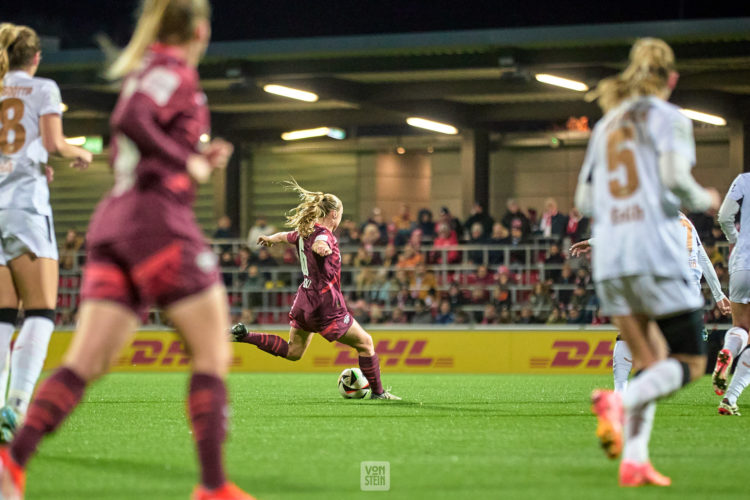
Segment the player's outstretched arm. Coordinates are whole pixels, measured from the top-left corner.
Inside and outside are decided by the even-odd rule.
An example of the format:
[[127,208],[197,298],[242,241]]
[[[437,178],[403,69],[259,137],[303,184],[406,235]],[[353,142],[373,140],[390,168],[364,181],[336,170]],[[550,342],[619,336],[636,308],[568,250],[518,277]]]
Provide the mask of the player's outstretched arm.
[[62,121],[59,115],[55,114],[42,115],[40,121],[40,131],[43,145],[48,153],[72,160],[71,167],[83,169],[87,168],[93,159],[92,153],[82,148],[67,143],[63,134]]
[[275,244],[280,243],[288,243],[287,234],[288,236],[289,232],[279,232],[272,235],[268,236],[263,235],[259,236],[257,243],[260,246],[264,246],[269,247]]
[[317,254],[324,257],[331,254],[332,250],[326,241],[320,240],[316,240],[312,246],[312,250]]
[[698,247],[698,259],[700,267],[712,293],[714,299],[722,314],[727,315],[731,313],[731,306],[730,302],[721,289],[721,285],[712,263],[702,244]]
[[570,253],[573,257],[577,257],[589,254],[593,245],[593,238],[588,239],[590,240],[585,240],[578,242],[574,244],[570,247]]

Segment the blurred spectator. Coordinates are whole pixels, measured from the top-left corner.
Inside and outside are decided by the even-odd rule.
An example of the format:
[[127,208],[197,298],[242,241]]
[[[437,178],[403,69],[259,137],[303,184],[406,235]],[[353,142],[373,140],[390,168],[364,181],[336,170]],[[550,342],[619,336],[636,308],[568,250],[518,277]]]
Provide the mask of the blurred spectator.
[[517,320],[517,323],[522,324],[531,324],[535,322],[535,318],[534,318],[532,309],[528,306],[524,306],[521,310],[520,315]]
[[218,219],[217,224],[217,228],[213,234],[213,239],[231,239],[236,237],[232,229],[232,221],[227,215],[223,215]]
[[[521,223],[517,220],[512,223],[511,233],[509,238],[503,243],[513,247],[519,247],[528,243],[527,239],[524,235],[521,228]],[[510,263],[526,263],[526,251],[522,249],[510,249]]]
[[[503,245],[508,243],[509,231],[500,222],[496,222],[493,226],[491,236],[488,243],[492,245]],[[501,250],[489,250],[489,265],[496,265],[504,263],[504,252]]]
[[479,265],[476,270],[476,271],[469,274],[466,279],[467,284],[471,285],[475,285],[483,287],[493,285],[496,281],[495,277],[489,273],[488,267],[485,265]]
[[581,308],[577,307],[574,307],[569,310],[567,324],[583,324],[583,317]]
[[553,241],[550,245],[549,250],[545,259],[545,265],[553,267],[545,269],[545,275],[555,281],[559,278],[562,270],[552,268],[559,266],[565,262],[565,257],[561,252],[559,243]]
[[[470,226],[468,244],[473,245],[485,245],[490,243],[489,237],[485,235],[483,227],[480,222],[475,222]],[[484,263],[485,250],[472,250],[468,252],[468,257],[469,261],[475,264],[480,264]]]
[[369,301],[374,299],[372,292],[375,286],[376,274],[374,269],[370,267],[363,267],[357,275],[355,281],[357,297],[362,298]]
[[369,308],[370,318],[370,324],[380,324],[385,323],[387,319],[382,307],[376,302],[371,304]]
[[360,244],[359,231],[355,222],[350,219],[344,219],[341,223],[338,229],[338,236],[337,236],[340,246],[352,246]]
[[580,267],[576,272],[576,276],[575,281],[577,285],[582,285],[586,287],[592,284],[592,279],[590,273],[585,267]]
[[448,207],[444,206],[440,209],[438,221],[437,221],[435,226],[439,237],[440,230],[440,224],[446,224],[455,234],[457,239],[463,237],[463,229],[459,219],[453,216]]
[[412,269],[423,263],[424,259],[422,255],[416,251],[413,245],[409,244],[404,249],[403,254],[399,257],[397,265],[398,268],[407,269]]
[[238,285],[243,284],[246,278],[246,274],[247,270],[250,265],[251,261],[252,253],[249,248],[243,245],[238,251],[236,259],[236,265],[239,270],[238,279]]
[[554,307],[550,313],[545,323],[549,325],[559,324],[563,324],[567,323],[567,316],[564,309],[558,307]]
[[529,305],[532,310],[532,315],[536,318],[538,322],[543,322],[548,316],[554,306],[552,298],[547,288],[541,283],[535,283],[532,293],[529,299]]
[[373,224],[379,232],[378,241],[382,241],[384,244],[387,240],[387,226],[384,219],[381,209],[378,207],[374,207],[371,212],[370,217],[360,226],[364,241],[365,229],[369,224]]
[[467,303],[467,302],[462,292],[459,287],[456,283],[452,283],[449,288],[446,299],[450,303],[453,310]]
[[385,248],[383,256],[381,265],[386,269],[391,268],[395,268],[399,261],[399,254],[397,249],[394,244],[389,243]]
[[436,235],[435,228],[435,223],[433,219],[433,213],[428,209],[424,208],[419,211],[418,216],[417,229],[421,231],[419,236],[427,241],[432,241]]
[[718,279],[723,289],[728,289],[729,285],[729,275],[723,263],[718,261],[714,266],[716,273]]
[[[267,247],[260,247],[257,256],[252,263],[256,264],[260,268],[264,268],[264,269],[278,266],[277,262],[271,255]],[[263,275],[265,281],[268,282],[273,280],[273,274],[270,272],[264,272]]]
[[423,300],[417,300],[415,303],[415,311],[411,321],[411,323],[416,324],[433,324],[433,317],[431,312],[426,306]]
[[219,267],[221,268],[221,272],[222,280],[226,288],[231,288],[234,281],[234,272],[233,272],[236,268],[234,257],[230,251],[222,251],[220,258]]
[[510,291],[508,281],[507,274],[504,278],[505,283],[500,283],[494,287],[491,293],[490,299],[491,303],[498,307],[510,307],[512,304]]
[[601,308],[597,308],[592,321],[591,324],[594,325],[600,325],[609,324],[609,318],[604,315],[601,310]]
[[483,315],[481,320],[481,324],[500,324],[500,318],[497,309],[491,304],[486,304],[484,308]]
[[588,237],[589,231],[589,218],[582,215],[578,209],[574,207],[569,213],[567,225],[565,233],[570,239],[573,244]]
[[75,268],[79,260],[78,257],[83,248],[85,239],[84,235],[73,229],[69,229],[66,236],[60,251],[59,260],[60,269],[66,270],[70,270]]
[[408,323],[408,319],[406,314],[403,309],[399,307],[395,307],[392,311],[391,316],[389,322],[395,324],[404,324]]
[[438,226],[438,236],[434,239],[433,246],[437,248],[433,253],[433,262],[438,263],[446,263],[451,264],[460,262],[461,256],[459,250],[449,250],[444,252],[439,250],[440,247],[454,247],[458,245],[458,239],[455,231],[446,223],[440,223]]
[[444,325],[449,324],[453,324],[455,321],[455,316],[451,308],[450,301],[444,300],[440,302],[438,313],[435,319],[435,323]]
[[416,226],[416,222],[411,214],[409,205],[405,203],[402,203],[398,214],[393,217],[392,220],[396,230],[396,238],[394,242],[399,247],[403,245],[407,242],[412,231]]
[[353,267],[354,254],[350,253],[341,253],[341,287],[347,287],[353,284],[354,280],[354,272],[351,268]]
[[503,308],[500,308],[499,319],[499,324],[509,324],[513,323],[513,316],[509,308],[505,307],[501,307]]
[[358,323],[363,324],[370,324],[370,318],[368,310],[368,305],[366,301],[362,299],[357,299],[359,300],[354,301],[350,308],[350,312],[353,317]]
[[454,324],[469,324],[471,323],[471,319],[469,314],[465,311],[461,309],[459,309],[453,314],[455,315],[455,319]]
[[268,236],[276,233],[276,228],[273,226],[268,224],[265,216],[259,214],[254,224],[249,230],[247,244],[252,250],[258,246],[258,239],[261,235]]
[[711,232],[711,239],[716,242],[723,242],[727,241],[725,236],[719,224],[715,221],[712,227]]
[[424,264],[419,264],[416,269],[410,284],[410,288],[412,292],[412,297],[415,299],[419,299],[426,300],[430,290],[434,291],[437,287],[437,282],[433,270],[427,270]]
[[487,214],[484,207],[479,202],[475,202],[471,210],[471,214],[464,224],[464,230],[467,234],[471,233],[472,229],[475,224],[479,223],[482,229],[481,237],[488,239],[491,234],[494,220],[491,216]]
[[239,321],[245,325],[256,324],[257,322],[256,316],[253,310],[249,308],[242,309]]
[[357,253],[354,259],[353,263],[355,267],[362,267],[378,265],[380,260],[376,258],[376,255],[373,251],[372,247],[368,245],[363,245],[358,248]]
[[712,234],[712,230],[714,223],[714,218],[704,213],[699,213],[691,212],[686,215],[690,219],[697,231],[700,239],[705,242],[705,240],[711,238]]
[[568,220],[567,216],[559,212],[556,200],[553,198],[548,198],[545,202],[545,209],[541,216],[539,228],[541,235],[546,238],[550,238],[560,240],[566,231]]
[[[575,280],[576,278],[569,264],[565,263],[560,274],[555,282],[558,285],[575,285]],[[572,289],[559,289],[557,293],[558,301],[566,305],[569,303],[573,293]]]
[[509,231],[511,230],[514,221],[520,221],[520,227],[523,237],[529,236],[531,232],[531,228],[529,218],[522,212],[517,200],[510,198],[506,202],[507,210],[501,221],[503,226]]
[[589,295],[585,285],[580,285],[580,284],[575,287],[573,294],[569,303],[569,310],[576,309],[580,311],[588,304],[589,299]]
[[385,231],[381,232],[376,224],[372,223],[367,223],[362,230],[361,241],[362,245],[369,246],[377,246],[386,244],[388,242],[387,227]]
[[264,289],[265,280],[261,277],[258,266],[254,264],[248,266],[247,270],[244,274],[242,288],[244,299],[244,303],[249,306],[256,307],[262,305],[262,292]]

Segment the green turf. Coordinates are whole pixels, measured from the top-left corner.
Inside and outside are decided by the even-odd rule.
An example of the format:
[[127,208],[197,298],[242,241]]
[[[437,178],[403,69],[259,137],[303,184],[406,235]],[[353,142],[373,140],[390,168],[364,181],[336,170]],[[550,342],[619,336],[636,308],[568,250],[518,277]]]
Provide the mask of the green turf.
[[[411,499],[560,498],[583,499],[622,498],[739,498],[745,490],[750,417],[719,417],[707,377],[659,406],[651,447],[654,466],[674,479],[672,488],[619,489],[616,484],[617,463],[606,460],[594,437],[595,418],[590,415],[587,397],[593,387],[610,384],[608,376],[386,375],[386,381],[405,401],[347,401],[339,397],[335,385],[336,375],[237,374],[230,377],[232,401],[231,435],[227,448],[228,470],[234,481],[261,499],[309,499],[390,498]],[[181,374],[113,374],[94,386],[61,432],[45,441],[29,467],[27,499],[186,499],[196,481],[196,468],[183,400],[187,377]],[[391,492],[360,492],[360,461],[390,461]]]

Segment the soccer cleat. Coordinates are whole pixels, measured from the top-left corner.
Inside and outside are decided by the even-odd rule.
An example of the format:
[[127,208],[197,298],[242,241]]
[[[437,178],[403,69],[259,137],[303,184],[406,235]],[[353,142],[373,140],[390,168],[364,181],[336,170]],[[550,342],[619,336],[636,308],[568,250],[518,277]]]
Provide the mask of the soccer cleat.
[[246,326],[242,323],[238,323],[231,328],[231,337],[233,342],[242,342],[242,341],[248,333]]
[[10,454],[8,446],[3,446],[0,450],[0,499],[11,500],[22,500],[25,487],[25,473],[24,469],[14,461]]
[[0,408],[0,443],[10,443],[12,440],[16,432],[18,424],[18,416],[14,410],[7,406]]
[[727,388],[727,376],[733,361],[732,353],[727,349],[722,349],[718,354],[716,364],[712,376],[712,381],[714,390],[717,395],[724,395]]
[[598,389],[593,392],[591,397],[592,403],[592,412],[597,416],[598,422],[596,433],[602,447],[609,458],[613,459],[617,458],[621,454],[623,445],[623,438],[624,412],[620,394],[609,390]]
[[661,474],[654,469],[650,462],[643,463],[639,463],[632,461],[623,460],[620,465],[619,474],[619,484],[623,487],[635,487],[648,485],[663,486],[670,486],[672,482],[670,478]]
[[720,403],[718,407],[718,413],[721,415],[726,415],[741,416],[738,406],[735,404],[733,405],[729,403],[727,398],[724,398]]
[[197,485],[190,500],[256,500],[254,497],[246,493],[234,484],[230,482],[225,482],[222,486],[213,490],[209,490],[201,485]]
[[403,399],[390,393],[390,388],[381,393],[382,394],[377,394],[371,393],[370,399],[396,400],[401,400]]

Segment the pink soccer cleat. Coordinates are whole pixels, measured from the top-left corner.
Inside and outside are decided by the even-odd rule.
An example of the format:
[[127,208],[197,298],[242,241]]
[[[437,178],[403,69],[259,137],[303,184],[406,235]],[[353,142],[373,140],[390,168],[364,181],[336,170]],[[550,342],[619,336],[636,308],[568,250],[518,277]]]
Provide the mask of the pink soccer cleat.
[[214,490],[210,490],[200,485],[196,487],[191,498],[193,500],[256,500],[254,497],[246,493],[234,484],[226,481],[222,486]]
[[602,447],[609,458],[614,459],[620,456],[623,446],[623,440],[624,412],[620,394],[609,390],[598,389],[593,392],[591,397],[592,403],[592,412],[598,417],[598,422],[596,434],[600,441]]
[[619,484],[623,487],[635,487],[649,485],[661,486],[665,487],[671,485],[671,479],[661,474],[654,469],[650,462],[643,463],[639,463],[632,461],[623,460],[620,465],[619,474]]
[[0,447],[0,498],[7,500],[22,500],[24,495],[25,485],[25,472],[23,468],[15,462],[11,456],[8,447]]
[[733,354],[727,349],[722,349],[718,354],[716,364],[712,376],[712,381],[714,390],[717,395],[724,395],[727,388],[727,377],[730,366],[731,367],[733,360]]

